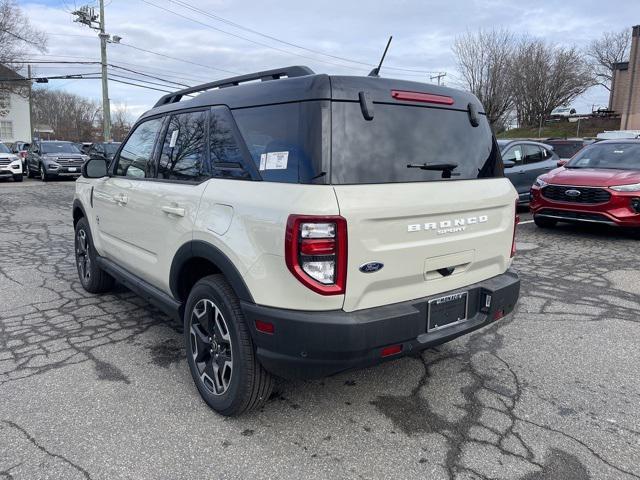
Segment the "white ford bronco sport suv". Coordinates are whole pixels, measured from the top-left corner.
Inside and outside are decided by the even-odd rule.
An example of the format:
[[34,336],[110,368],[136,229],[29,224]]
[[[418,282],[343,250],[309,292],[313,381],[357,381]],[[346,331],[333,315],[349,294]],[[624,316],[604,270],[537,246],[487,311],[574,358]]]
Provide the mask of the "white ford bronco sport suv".
[[211,408],[224,415],[236,415],[262,404],[270,395],[274,375],[289,378],[313,378],[412,354],[491,324],[513,310],[519,294],[519,278],[510,268],[514,249],[516,191],[504,175],[500,154],[480,102],[468,93],[432,85],[373,77],[316,75],[306,67],[288,67],[214,82],[168,94],[138,120],[110,163],[96,158],[84,163],[73,205],[76,259],[80,281],[89,293],[106,292],[117,280],[183,322],[188,364],[199,393]]

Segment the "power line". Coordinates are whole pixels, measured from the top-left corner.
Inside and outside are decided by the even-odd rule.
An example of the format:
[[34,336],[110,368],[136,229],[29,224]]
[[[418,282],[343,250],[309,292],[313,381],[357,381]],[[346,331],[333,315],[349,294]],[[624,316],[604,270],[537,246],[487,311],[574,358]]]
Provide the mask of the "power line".
[[[316,54],[321,55],[339,60],[366,66],[369,67],[375,67],[376,65],[361,61],[335,55],[313,49],[267,34],[258,31],[229,20],[194,6],[182,0],[173,0],[173,2],[187,9],[199,14],[203,15],[234,27],[286,45]],[[385,66],[385,69],[402,71],[425,74],[436,73],[440,72],[428,71],[398,67]],[[146,3],[151,3],[144,0],[140,0]]]
[[202,67],[213,70],[221,71],[227,73],[235,75],[239,75],[239,73],[233,71],[217,68],[202,64],[197,63],[160,53],[138,47],[120,41],[120,45],[140,51],[151,54],[171,59],[175,61],[179,61],[185,63]]
[[[108,67],[120,69],[128,72],[162,81],[168,83],[174,84],[183,87],[188,87],[191,86],[184,83],[178,82],[173,81],[169,79],[158,77],[157,76],[124,67],[114,64],[109,63]],[[100,64],[100,62],[94,61],[85,61],[81,62],[69,61],[26,61],[26,63],[37,64],[48,64],[52,63],[57,64],[85,64],[87,65]],[[53,66],[48,66],[44,66],[39,68],[65,68],[67,67]],[[19,63],[17,62],[5,62],[8,63]]]
[[113,77],[122,78],[135,81],[146,83],[150,85],[162,86],[163,87],[175,89],[176,87],[174,86],[156,82],[154,82],[133,77],[117,74],[112,72],[111,70],[109,74],[111,79],[111,77]]
[[148,89],[162,92],[167,93],[173,93],[173,91],[169,90],[165,90],[146,86],[121,80],[116,79],[109,77],[109,80],[119,83],[135,86]]
[[288,55],[292,55],[307,59],[316,62],[320,62],[344,68],[349,68],[353,70],[365,71],[350,66],[306,56],[298,53],[293,52],[254,40],[248,38],[240,35],[235,34],[211,25],[181,14],[177,12],[145,0],[139,0],[145,3],[159,9],[193,22],[219,32],[233,37],[241,39],[260,46],[284,53]]

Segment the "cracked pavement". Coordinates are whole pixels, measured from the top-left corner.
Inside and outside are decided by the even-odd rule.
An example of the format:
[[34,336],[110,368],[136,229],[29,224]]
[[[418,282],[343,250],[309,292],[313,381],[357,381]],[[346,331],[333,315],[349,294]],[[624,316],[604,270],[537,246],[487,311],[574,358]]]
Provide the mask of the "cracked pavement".
[[274,395],[262,410],[236,419],[219,418],[200,400],[185,363],[180,326],[122,287],[99,297],[82,291],[74,265],[71,210],[74,182],[29,182],[0,184],[0,479],[84,479],[389,478],[563,480],[602,479],[640,479],[640,274],[637,250],[640,241],[616,231],[566,226],[543,232],[532,224],[520,225],[517,236],[520,251],[514,264],[522,279],[521,299],[515,313],[489,327],[413,357],[404,358],[372,368],[307,382],[278,382]]

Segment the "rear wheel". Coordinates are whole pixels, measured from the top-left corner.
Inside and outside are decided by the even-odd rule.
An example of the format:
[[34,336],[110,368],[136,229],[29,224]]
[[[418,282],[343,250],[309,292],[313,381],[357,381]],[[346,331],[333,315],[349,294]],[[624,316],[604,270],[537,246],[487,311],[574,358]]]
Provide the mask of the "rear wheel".
[[534,222],[538,227],[543,228],[552,228],[556,226],[558,220],[543,217],[535,216],[534,214]]
[[82,285],[85,290],[91,293],[101,293],[106,292],[112,289],[115,282],[113,278],[98,266],[96,259],[96,252],[92,240],[91,234],[87,220],[83,217],[77,222],[75,230],[75,257],[78,274]]
[[188,364],[194,381],[201,396],[212,409],[225,416],[235,416],[260,406],[268,399],[273,387],[273,378],[262,366],[256,357],[253,343],[235,292],[222,275],[212,275],[199,280],[191,291],[186,306],[184,316],[184,332]]

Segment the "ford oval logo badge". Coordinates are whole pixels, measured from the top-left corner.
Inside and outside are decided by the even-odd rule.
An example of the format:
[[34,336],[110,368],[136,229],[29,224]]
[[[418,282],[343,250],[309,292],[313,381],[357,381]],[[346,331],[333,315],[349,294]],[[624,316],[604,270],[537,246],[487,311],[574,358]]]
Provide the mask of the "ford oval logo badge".
[[571,197],[577,197],[581,195],[581,192],[578,190],[573,189],[569,189],[565,191],[565,195]]
[[384,265],[382,263],[378,262],[371,262],[361,265],[359,269],[359,270],[364,273],[374,273],[382,269]]

